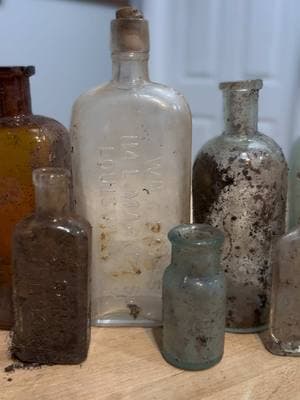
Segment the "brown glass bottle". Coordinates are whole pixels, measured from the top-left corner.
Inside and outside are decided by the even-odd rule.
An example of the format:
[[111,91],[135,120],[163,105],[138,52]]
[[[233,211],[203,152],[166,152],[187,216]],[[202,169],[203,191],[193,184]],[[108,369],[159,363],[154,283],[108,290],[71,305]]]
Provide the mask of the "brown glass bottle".
[[33,115],[31,111],[31,103],[29,77],[34,74],[35,70],[33,66],[25,67],[15,66],[17,67],[0,67],[0,222],[0,329],[9,329],[12,325],[11,288],[11,236],[16,223],[26,215],[33,211],[34,201],[32,178],[32,170],[35,168],[51,166],[70,168],[70,148],[68,132],[61,124],[54,120],[46,117]]
[[36,208],[35,213],[18,223],[14,234],[13,247],[13,299],[15,320],[12,344],[12,354],[24,362],[29,362],[51,364],[74,364],[82,362],[86,358],[90,339],[89,260],[90,227],[88,223],[72,213],[70,206],[69,175],[68,170],[57,168],[44,168],[33,171],[33,175],[36,197]]

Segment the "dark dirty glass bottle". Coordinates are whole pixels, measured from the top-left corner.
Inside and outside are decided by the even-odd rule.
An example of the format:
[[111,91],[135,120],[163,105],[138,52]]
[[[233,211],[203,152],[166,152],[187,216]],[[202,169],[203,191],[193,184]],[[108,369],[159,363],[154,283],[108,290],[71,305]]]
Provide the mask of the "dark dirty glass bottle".
[[287,164],[280,148],[270,137],[257,132],[258,106],[258,93],[262,86],[262,80],[251,80],[247,81],[221,83],[220,87],[224,96],[224,118],[225,128],[223,134],[207,142],[199,152],[193,165],[193,190],[194,222],[210,224],[226,233],[221,261],[227,282],[227,330],[237,332],[255,332],[266,328],[269,311],[270,277],[270,250],[273,235],[280,235],[284,234],[287,188]]
[[10,67],[0,66],[0,222],[0,329],[10,329],[13,322],[12,304],[11,300],[12,294],[11,267],[11,238],[16,223],[34,210],[34,191],[32,181],[32,170],[41,167],[59,167],[70,168],[70,147],[68,131],[58,122],[48,117],[32,114],[31,107],[30,84],[30,78],[36,70],[33,66],[14,66]]
[[225,311],[226,299],[224,283],[224,274],[220,264],[220,257],[224,236],[221,231],[208,225],[200,224],[188,224],[177,226],[170,231],[168,236],[172,246],[172,258],[171,263],[165,271],[163,279],[163,339],[162,352],[165,359],[171,364],[182,369],[199,370],[211,367],[220,361],[223,355],[225,323]]
[[90,337],[90,300],[89,277],[89,259],[90,227],[88,223],[72,213],[70,206],[69,174],[68,170],[57,168],[36,169],[33,173],[33,180],[35,188],[36,204],[35,213],[18,223],[14,234],[13,247],[13,302],[15,318],[12,345],[12,355],[24,362],[29,362],[49,364],[75,364],[84,361],[87,355]]
[[275,355],[300,356],[300,272],[299,268],[300,264],[300,227],[298,226],[285,235],[278,239],[275,246],[273,258],[272,279],[272,288],[270,320],[268,331],[263,333],[262,337],[266,348]]

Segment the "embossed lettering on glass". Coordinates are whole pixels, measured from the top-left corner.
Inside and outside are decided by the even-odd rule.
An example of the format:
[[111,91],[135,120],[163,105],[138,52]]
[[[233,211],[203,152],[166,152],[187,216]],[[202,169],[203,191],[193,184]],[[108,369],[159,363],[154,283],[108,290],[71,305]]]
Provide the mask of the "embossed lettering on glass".
[[258,93],[262,86],[262,80],[252,80],[237,82],[227,82],[219,84],[224,96],[224,133],[206,143],[197,155],[193,169],[193,193],[194,221],[198,223],[209,223],[225,232],[222,262],[227,282],[227,330],[240,332],[252,332],[265,329],[268,320],[270,285],[270,250],[273,235],[284,234],[287,188],[287,165],[280,147],[269,137],[257,131],[258,101]]
[[79,97],[74,106],[72,120],[73,162],[75,194],[78,212],[86,217],[93,227],[92,262],[92,317],[94,325],[161,325],[161,284],[163,272],[170,259],[170,249],[167,239],[167,232],[176,223],[189,222],[189,211],[191,139],[191,115],[184,97],[171,88],[151,82],[148,76],[149,39],[147,22],[139,11],[129,7],[120,9],[111,24],[113,76],[110,82]]

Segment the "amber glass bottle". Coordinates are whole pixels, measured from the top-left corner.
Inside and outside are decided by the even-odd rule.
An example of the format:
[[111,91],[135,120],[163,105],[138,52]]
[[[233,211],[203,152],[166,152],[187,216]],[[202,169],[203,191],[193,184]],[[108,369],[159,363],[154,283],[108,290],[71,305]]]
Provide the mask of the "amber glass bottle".
[[70,168],[70,149],[68,132],[61,124],[54,120],[46,117],[33,115],[31,111],[31,103],[29,77],[34,74],[35,70],[33,66],[25,67],[0,67],[0,222],[0,328],[9,329],[12,324],[11,283],[11,237],[15,224],[25,216],[32,212],[34,205],[34,194],[32,182],[32,170],[39,167],[53,166]]

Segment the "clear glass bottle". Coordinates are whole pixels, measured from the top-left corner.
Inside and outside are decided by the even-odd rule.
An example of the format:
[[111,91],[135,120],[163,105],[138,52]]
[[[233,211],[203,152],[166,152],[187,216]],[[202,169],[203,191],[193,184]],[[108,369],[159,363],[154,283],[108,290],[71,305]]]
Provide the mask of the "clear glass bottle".
[[72,213],[70,206],[69,173],[66,169],[54,168],[36,169],[33,173],[33,180],[35,187],[36,210],[34,214],[27,217],[17,224],[14,234],[13,247],[13,300],[15,320],[11,350],[12,355],[25,362],[52,364],[75,364],[84,361],[87,355],[90,336],[90,303],[89,280],[89,257],[90,227],[88,223]]
[[0,328],[8,329],[12,326],[11,285],[11,238],[16,223],[33,211],[34,203],[34,192],[32,182],[32,169],[40,167],[54,166],[70,168],[70,146],[68,132],[61,124],[54,120],[46,117],[33,115],[31,111],[31,103],[29,77],[34,74],[34,67],[17,67],[0,67],[0,222]]
[[299,313],[300,305],[300,273],[299,269],[300,259],[300,227],[298,226],[277,240],[274,251],[273,259],[272,278],[272,286],[271,307],[269,329],[262,337],[266,348],[271,352],[277,355],[281,355],[300,356],[300,317]]
[[193,370],[199,370],[208,368],[219,362],[222,358],[224,346],[226,297],[225,292],[224,273],[220,265],[221,252],[224,236],[222,232],[208,225],[200,224],[190,225],[186,224],[175,227],[169,232],[169,239],[172,244],[172,262],[165,271],[163,279],[163,338],[162,353],[167,361],[178,368]]
[[72,116],[73,165],[75,196],[78,211],[90,222],[93,228],[92,261],[92,322],[96,325],[133,325],[148,326],[161,324],[161,283],[164,267],[168,264],[171,255],[166,233],[176,223],[189,222],[190,196],[191,132],[191,114],[184,97],[171,88],[148,81],[148,57],[149,47],[148,24],[139,11],[129,7],[118,10],[116,19],[112,21],[112,46],[113,76],[111,81],[82,95],[75,103]]
[[222,230],[225,234],[222,262],[227,282],[227,330],[239,332],[255,332],[266,328],[269,310],[270,278],[270,250],[273,235],[284,234],[287,188],[287,165],[280,147],[270,137],[257,132],[258,104],[258,92],[262,85],[262,80],[220,83],[220,87],[224,95],[224,113],[225,129],[223,134],[207,142],[197,155],[193,168],[193,190],[194,222],[210,224]]

